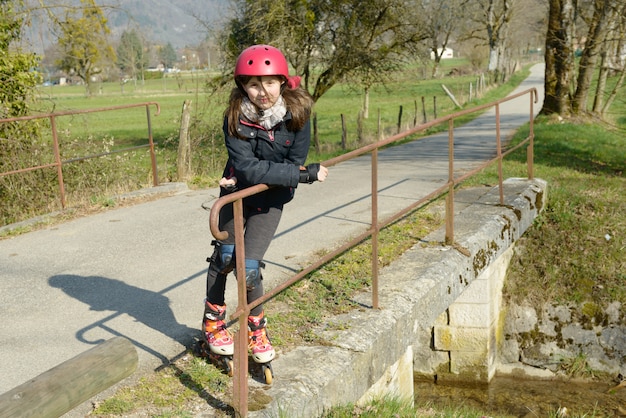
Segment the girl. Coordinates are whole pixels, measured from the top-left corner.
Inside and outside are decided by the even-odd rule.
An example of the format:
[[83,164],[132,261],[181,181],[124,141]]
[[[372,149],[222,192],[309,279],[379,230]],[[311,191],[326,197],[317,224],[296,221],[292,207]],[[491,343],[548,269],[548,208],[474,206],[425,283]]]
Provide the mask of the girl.
[[[254,45],[244,50],[237,59],[234,75],[236,86],[231,92],[230,103],[225,112],[223,129],[229,157],[220,184],[220,196],[258,184],[274,186],[268,190],[244,199],[244,210],[247,299],[249,303],[263,296],[262,260],[278,226],[284,204],[290,201],[298,184],[325,180],[328,173],[327,168],[318,164],[304,165],[310,145],[310,117],[313,101],[307,91],[299,86],[300,77],[289,77],[287,61],[281,51],[269,45]],[[220,229],[229,233],[225,241],[214,241],[215,250],[209,261],[203,325],[203,335],[211,353],[228,357],[234,353],[233,339],[224,322],[226,310],[224,295],[227,274],[234,269],[234,224],[232,203],[223,207],[219,217]],[[266,332],[266,322],[262,304],[252,309],[248,318],[249,333],[249,348],[256,363],[268,363],[276,356]]]

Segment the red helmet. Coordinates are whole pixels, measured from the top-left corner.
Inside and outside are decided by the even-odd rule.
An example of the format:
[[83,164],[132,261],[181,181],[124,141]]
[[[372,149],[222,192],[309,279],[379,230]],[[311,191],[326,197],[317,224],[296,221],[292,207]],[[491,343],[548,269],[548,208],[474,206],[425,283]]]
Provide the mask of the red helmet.
[[234,73],[235,79],[239,76],[261,76],[278,75],[283,76],[286,80],[288,77],[288,65],[286,59],[280,50],[269,45],[253,45],[242,51],[237,60]]

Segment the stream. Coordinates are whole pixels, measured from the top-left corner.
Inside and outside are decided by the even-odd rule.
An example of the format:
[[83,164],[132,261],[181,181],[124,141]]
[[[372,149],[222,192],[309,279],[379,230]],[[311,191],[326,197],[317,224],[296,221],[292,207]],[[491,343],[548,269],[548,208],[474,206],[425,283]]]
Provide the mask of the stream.
[[[457,406],[462,405],[490,413],[494,417],[554,417],[558,416],[569,417],[615,417],[626,416],[626,385],[617,387],[617,384],[539,380],[527,380],[511,377],[495,377],[489,384],[463,383],[437,383],[422,381],[415,382],[415,405],[429,405],[433,407]],[[556,414],[560,409],[561,415]]]

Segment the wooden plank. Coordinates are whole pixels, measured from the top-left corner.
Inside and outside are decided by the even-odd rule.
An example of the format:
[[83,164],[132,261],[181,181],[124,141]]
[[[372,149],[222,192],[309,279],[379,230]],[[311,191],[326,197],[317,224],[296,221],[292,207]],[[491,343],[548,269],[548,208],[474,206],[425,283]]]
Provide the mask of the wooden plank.
[[135,348],[131,342],[121,337],[115,337],[47,371],[35,378],[5,393],[0,396],[0,417],[59,417],[90,398],[129,376],[136,370],[138,362],[138,356]]

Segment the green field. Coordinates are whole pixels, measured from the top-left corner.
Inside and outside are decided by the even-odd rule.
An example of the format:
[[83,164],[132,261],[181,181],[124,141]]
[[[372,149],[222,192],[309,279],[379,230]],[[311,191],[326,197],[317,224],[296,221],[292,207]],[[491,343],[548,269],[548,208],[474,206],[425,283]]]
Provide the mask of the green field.
[[[155,116],[155,107],[151,108],[154,141],[161,143],[178,132],[181,109],[185,100],[193,100],[195,107],[207,97],[203,90],[204,78],[187,76],[180,90],[174,78],[165,83],[161,80],[146,80],[145,84],[125,83],[123,93],[119,83],[101,83],[100,92],[89,97],[85,96],[85,87],[77,85],[58,85],[41,87],[39,91],[39,102],[36,109],[41,113],[96,109],[131,104],[154,102],[160,105],[160,114]],[[60,129],[71,127],[72,131],[78,136],[88,133],[114,137],[118,141],[120,146],[130,146],[147,139],[146,111],[142,108],[131,109],[60,118]]]
[[[126,83],[123,87],[117,83],[101,83],[92,97],[85,97],[85,86],[48,86],[40,88],[40,102],[36,109],[41,112],[57,112],[101,108],[135,103],[156,102],[160,104],[161,114],[152,118],[154,140],[162,145],[178,135],[182,105],[185,100],[191,100],[195,118],[202,122],[202,126],[220,133],[222,116],[226,103],[226,94],[210,95],[206,92],[205,83],[214,74],[196,73],[180,75],[179,79],[172,78],[146,80],[143,84],[139,81]],[[403,109],[403,128],[413,124],[417,114],[418,123],[422,121],[422,98],[423,96],[428,120],[434,119],[434,104],[436,100],[438,117],[454,110],[454,104],[445,94],[441,86],[445,82],[437,79],[420,79],[423,69],[417,67],[395,75],[387,85],[372,88],[369,100],[369,118],[364,121],[364,134],[360,141],[376,139],[378,129],[378,112],[380,111],[381,125],[385,133],[395,133],[401,105]],[[348,84],[342,84],[336,86],[320,99],[315,108],[320,143],[331,156],[341,151],[341,116],[344,115],[347,127],[349,148],[358,146],[357,129],[357,118],[364,100],[363,91]],[[145,110],[138,108],[131,111],[117,111],[63,118],[59,123],[62,128],[71,127],[71,131],[77,136],[97,135],[115,138],[116,146],[136,145],[147,137]],[[466,103],[469,95],[470,83],[476,83],[478,75],[471,74],[466,76],[446,77],[445,84],[461,102]],[[465,62],[458,60],[449,60],[443,70],[468,66]]]

